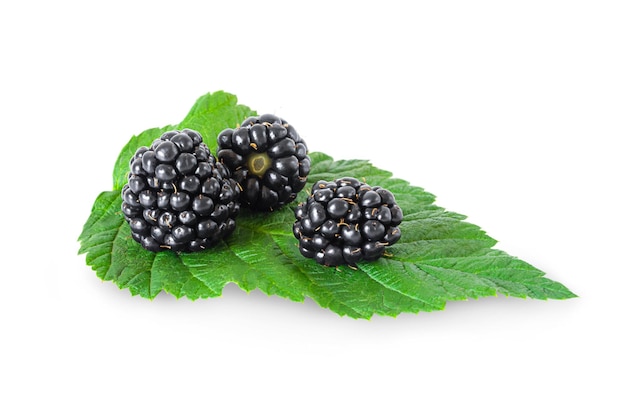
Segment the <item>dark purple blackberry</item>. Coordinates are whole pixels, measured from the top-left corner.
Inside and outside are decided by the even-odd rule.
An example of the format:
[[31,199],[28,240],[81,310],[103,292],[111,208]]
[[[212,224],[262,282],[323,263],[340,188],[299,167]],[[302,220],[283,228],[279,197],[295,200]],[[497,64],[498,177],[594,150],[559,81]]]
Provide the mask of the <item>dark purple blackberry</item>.
[[127,184],[122,189],[122,212],[131,229],[133,239],[140,243],[146,249],[155,252],[166,250],[189,252],[199,251],[209,247],[228,235],[234,230],[236,217],[239,212],[238,196],[240,192],[237,182],[231,178],[228,169],[213,156],[197,131],[186,129],[181,131],[175,130],[164,133],[148,147],[140,147],[130,161],[130,171]]
[[265,114],[260,116],[249,117],[237,129],[225,129],[218,136],[218,146],[217,157],[231,172],[234,179],[238,182],[242,189],[240,201],[254,210],[271,211],[293,201],[305,185],[310,169],[310,162],[306,144],[293,127],[284,120],[271,114]]
[[375,260],[383,255],[385,248],[397,242],[401,236],[399,226],[403,217],[402,210],[397,204],[392,193],[380,187],[372,187],[353,178],[345,177],[331,182],[319,181],[315,183],[306,202],[300,203],[295,210],[296,221],[293,226],[293,232],[299,243],[299,249],[303,256],[315,259],[318,263],[328,266],[347,264],[354,267],[361,260],[370,261]]

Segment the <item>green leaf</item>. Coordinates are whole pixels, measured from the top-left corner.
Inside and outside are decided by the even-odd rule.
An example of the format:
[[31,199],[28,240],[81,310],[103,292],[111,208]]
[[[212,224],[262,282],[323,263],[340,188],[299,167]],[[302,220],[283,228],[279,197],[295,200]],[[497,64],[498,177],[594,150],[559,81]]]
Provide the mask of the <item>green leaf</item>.
[[253,213],[244,209],[238,218],[235,232],[219,245],[199,253],[148,252],[134,241],[121,213],[121,189],[125,182],[130,158],[139,146],[148,145],[164,131],[173,128],[192,128],[201,132],[210,148],[215,149],[215,137],[223,128],[233,127],[255,112],[238,104],[236,97],[222,91],[200,97],[185,119],[178,125],[151,129],[133,137],[120,153],[114,168],[114,190],[100,193],[79,238],[81,254],[86,254],[86,263],[94,269],[99,278],[112,281],[133,294],[152,299],[162,292],[193,300],[220,296],[225,285],[232,282],[245,291],[256,290],[301,302],[307,297],[340,315],[368,319],[375,315],[395,316],[404,312],[414,313],[444,309],[448,301],[501,295],[525,298],[562,299],[576,297],[566,287],[545,277],[543,272],[521,260],[493,247],[497,243],[476,225],[465,222],[465,216],[438,207],[432,194],[362,160],[334,160],[324,153],[310,153],[312,165],[307,187],[299,194],[298,201],[306,200],[307,192],[315,181],[351,176],[363,179],[371,185],[379,185],[392,191],[405,216],[401,225],[402,239],[387,250],[388,256],[373,262],[363,262],[355,269],[344,266],[332,268],[322,266],[300,254],[291,230],[294,219],[293,205],[268,214]]
[[220,91],[213,93],[209,93],[197,99],[191,110],[182,122],[176,126],[170,125],[158,128],[151,128],[131,138],[121,151],[116,161],[113,173],[113,181],[114,189],[121,189],[127,181],[130,160],[140,146],[148,146],[163,133],[168,130],[189,128],[201,132],[204,142],[214,154],[217,146],[217,136],[221,130],[229,127],[233,128],[242,122],[245,118],[257,114],[246,106],[237,104],[237,96]]

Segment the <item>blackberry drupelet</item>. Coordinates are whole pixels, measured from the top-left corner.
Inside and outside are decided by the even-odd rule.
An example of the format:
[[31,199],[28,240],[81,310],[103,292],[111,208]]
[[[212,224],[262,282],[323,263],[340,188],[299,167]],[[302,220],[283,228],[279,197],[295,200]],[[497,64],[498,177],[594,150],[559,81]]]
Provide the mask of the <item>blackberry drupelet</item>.
[[397,242],[401,236],[399,226],[403,217],[402,210],[397,204],[391,191],[376,186],[372,187],[354,178],[344,177],[331,182],[319,181],[314,184],[310,195],[305,202],[299,204],[295,210],[296,221],[293,226],[293,233],[298,240],[301,254],[308,258],[314,258],[318,263],[328,266],[337,266],[345,263],[353,268],[360,260],[371,261],[380,258],[387,247]]
[[233,231],[240,206],[238,202],[239,190],[237,183],[230,176],[228,169],[217,161],[203,141],[199,133],[190,129],[166,131],[148,147],[140,147],[130,161],[130,171],[127,184],[122,189],[122,212],[131,229],[133,239],[140,243],[145,249],[155,252],[166,250],[185,252],[199,251],[212,246]]
[[292,202],[305,185],[310,169],[310,160],[305,142],[291,125],[275,115],[265,114],[260,116],[249,117],[237,129],[225,129],[218,136],[218,146],[217,157],[231,172],[232,176],[241,186],[240,202],[254,209],[262,211],[272,211]]

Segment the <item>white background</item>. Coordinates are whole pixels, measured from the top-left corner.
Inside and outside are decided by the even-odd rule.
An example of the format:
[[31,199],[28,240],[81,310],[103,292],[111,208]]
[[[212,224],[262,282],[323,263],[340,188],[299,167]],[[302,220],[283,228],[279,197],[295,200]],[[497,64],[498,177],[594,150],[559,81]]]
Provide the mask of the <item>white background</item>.
[[[304,6],[291,2],[219,2],[218,6],[185,2],[3,2],[0,6],[0,92],[2,195],[0,327],[0,404],[6,406],[45,405],[378,405],[625,405],[624,378],[625,245],[624,148],[621,141],[626,134],[626,9],[621,1],[545,1],[317,2]],[[78,253],[77,238],[99,191],[111,189],[111,172],[118,152],[133,133],[181,121],[198,96],[218,90],[228,91],[257,111],[279,114],[295,126],[313,151],[322,151],[337,158],[363,158],[435,194],[439,205],[465,215],[499,241],[497,247],[530,262],[580,296],[563,302],[498,297],[449,303],[445,311],[358,320],[340,317],[308,300],[301,304],[228,285],[221,298],[192,302],[162,294],[150,302],[98,279]]]

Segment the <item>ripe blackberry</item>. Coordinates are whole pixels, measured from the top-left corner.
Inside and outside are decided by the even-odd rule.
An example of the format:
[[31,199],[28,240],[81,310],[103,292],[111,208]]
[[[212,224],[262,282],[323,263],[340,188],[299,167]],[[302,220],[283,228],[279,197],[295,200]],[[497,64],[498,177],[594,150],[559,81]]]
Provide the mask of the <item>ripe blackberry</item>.
[[199,251],[209,247],[228,235],[234,230],[236,217],[239,212],[238,196],[240,191],[236,182],[231,178],[227,168],[217,161],[196,131],[186,129],[181,131],[176,130],[165,132],[148,147],[140,147],[130,161],[130,171],[127,184],[122,189],[122,212],[132,231],[132,237],[146,249],[155,252],[166,250],[189,252]]
[[385,248],[397,242],[401,236],[399,225],[404,217],[391,192],[380,187],[372,187],[353,178],[345,177],[331,182],[319,181],[315,183],[307,200],[299,204],[295,210],[296,221],[293,226],[293,233],[299,241],[299,248],[302,255],[308,258],[314,258],[318,263],[328,266],[347,264],[353,267],[361,260],[371,261],[377,259],[383,255]]
[[279,117],[269,114],[259,116],[249,117],[237,129],[225,129],[218,136],[218,146],[217,157],[231,172],[233,178],[238,182],[242,189],[240,201],[253,209],[267,211],[274,210],[294,200],[298,192],[302,190],[306,182],[310,169],[310,159],[307,154],[306,142],[299,136],[294,127]]

